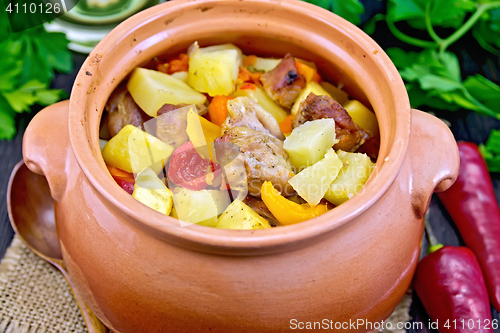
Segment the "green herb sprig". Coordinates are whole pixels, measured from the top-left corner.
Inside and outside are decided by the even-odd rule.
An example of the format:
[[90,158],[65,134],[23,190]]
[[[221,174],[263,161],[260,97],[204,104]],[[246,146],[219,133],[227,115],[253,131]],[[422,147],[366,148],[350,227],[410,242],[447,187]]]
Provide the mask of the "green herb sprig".
[[[377,22],[384,21],[393,35],[407,44],[421,48],[421,52],[407,52],[398,48],[390,48],[386,50],[405,82],[411,105],[413,108],[426,107],[451,111],[455,111],[461,108],[474,111],[481,115],[500,119],[500,86],[478,74],[462,79],[459,61],[456,55],[448,50],[450,46],[471,30],[474,37],[485,50],[495,55],[500,55],[500,0],[387,0],[387,12],[377,14],[363,25],[365,32],[373,35]],[[363,5],[357,0],[340,1],[326,0],[306,0],[330,10],[356,24],[360,23],[360,16],[364,11]],[[500,130],[492,131],[486,145],[481,145],[481,150],[491,171],[500,171]],[[416,31],[426,31],[428,39],[416,38],[401,31],[398,26],[401,21]],[[437,34],[435,27],[444,28],[451,32],[445,37]]]
[[41,26],[12,34],[6,12],[0,12],[0,52],[1,56],[0,67],[0,140],[12,139],[16,132],[15,118],[17,114],[30,111],[33,105],[38,104],[43,106],[52,104],[67,96],[64,90],[50,89],[50,84],[55,75],[55,71],[67,73],[73,69],[73,61],[71,52],[67,49],[68,41],[63,33],[49,33]]
[[492,130],[488,139],[485,146],[484,144],[479,144],[479,149],[485,160],[488,166],[489,172],[500,172],[500,130]]

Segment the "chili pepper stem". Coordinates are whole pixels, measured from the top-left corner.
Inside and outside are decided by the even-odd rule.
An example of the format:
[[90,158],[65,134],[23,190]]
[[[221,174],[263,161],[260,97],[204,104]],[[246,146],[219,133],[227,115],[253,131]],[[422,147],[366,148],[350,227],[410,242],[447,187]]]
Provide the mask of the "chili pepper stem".
[[428,247],[427,252],[429,254],[434,252],[438,250],[444,246],[443,244],[439,243],[433,232],[429,222],[429,214],[430,210],[429,208],[425,216],[424,221],[426,231],[430,246]]

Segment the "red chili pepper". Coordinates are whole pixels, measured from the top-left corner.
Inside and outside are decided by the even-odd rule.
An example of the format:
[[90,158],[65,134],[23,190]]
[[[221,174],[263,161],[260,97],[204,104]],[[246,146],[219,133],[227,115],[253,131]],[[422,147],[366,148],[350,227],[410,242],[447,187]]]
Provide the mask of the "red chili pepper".
[[472,143],[460,142],[458,144],[460,155],[460,168],[457,180],[451,188],[444,192],[439,193],[439,197],[450,214],[466,244],[475,254],[483,273],[491,302],[496,309],[500,311],[500,212],[487,166],[476,145]]
[[[169,179],[176,184],[190,190],[201,190],[207,187],[206,177],[208,168],[211,164],[211,161],[202,158],[195,150],[191,141],[188,141],[176,149],[171,157],[168,172]],[[214,165],[210,166],[214,171]]]
[[488,296],[481,269],[476,258],[471,250],[465,247],[444,246],[437,244],[430,228],[427,229],[431,244],[434,244],[430,248],[434,251],[421,260],[418,264],[413,283],[415,289],[425,308],[439,332],[466,332],[470,333],[479,332],[492,332],[492,319]]
[[135,182],[133,182],[126,180],[118,178],[114,178],[114,179],[117,183],[120,186],[127,192],[130,194],[132,194],[134,190],[134,186]]

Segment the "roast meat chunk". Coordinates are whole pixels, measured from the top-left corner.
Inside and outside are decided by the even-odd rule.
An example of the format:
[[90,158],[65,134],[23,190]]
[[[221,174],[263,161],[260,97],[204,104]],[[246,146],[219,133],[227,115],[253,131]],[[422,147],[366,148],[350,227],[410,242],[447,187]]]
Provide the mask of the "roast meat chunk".
[[[260,192],[262,184],[266,181],[270,181],[278,191],[285,195],[290,195],[294,193],[293,188],[288,184],[288,180],[294,176],[290,162],[286,153],[283,148],[283,141],[268,133],[246,127],[234,127],[227,130],[223,136],[216,139],[215,148],[217,160],[224,168],[225,176],[232,189],[235,188],[239,191],[245,189],[253,196],[260,197]],[[234,149],[230,149],[229,145],[233,145]]]
[[247,97],[239,97],[228,101],[228,114],[226,119],[222,126],[222,130],[224,134],[229,129],[235,127],[245,127],[271,134],[279,139],[284,140],[285,138],[281,131],[278,123],[275,117],[261,106]]
[[127,125],[132,125],[136,127],[141,127],[142,124],[150,118],[139,108],[139,107],[134,101],[127,89],[123,86],[116,89],[109,98],[105,108],[108,113],[107,127],[111,137],[115,136],[121,129]]
[[289,54],[287,54],[274,69],[262,75],[261,81],[266,92],[276,103],[286,108],[290,108],[306,85],[306,81],[303,75],[299,74],[295,63],[295,59]]
[[337,102],[333,98],[326,96],[318,96],[311,92],[304,101],[300,104],[299,109],[292,122],[292,128],[297,127],[308,121],[326,118],[331,118],[335,120],[335,126],[336,138],[340,141],[332,147],[336,150],[340,149],[349,152],[355,152],[365,141],[373,136],[370,132],[363,129],[356,124],[345,109]]

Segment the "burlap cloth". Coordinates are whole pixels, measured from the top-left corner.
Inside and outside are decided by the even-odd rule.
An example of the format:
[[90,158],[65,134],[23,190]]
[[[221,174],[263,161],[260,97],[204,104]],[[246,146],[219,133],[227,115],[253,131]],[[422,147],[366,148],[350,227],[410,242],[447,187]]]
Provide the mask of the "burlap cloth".
[[[57,270],[30,251],[16,235],[0,264],[0,333],[80,333],[87,332],[86,326],[72,293],[63,276]],[[410,321],[409,310],[411,303],[411,295],[407,294],[388,320],[396,327],[396,323]],[[386,329],[381,332],[392,333],[405,333],[405,330],[390,330]]]

